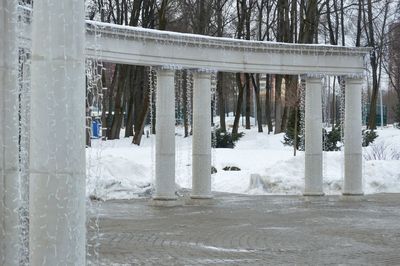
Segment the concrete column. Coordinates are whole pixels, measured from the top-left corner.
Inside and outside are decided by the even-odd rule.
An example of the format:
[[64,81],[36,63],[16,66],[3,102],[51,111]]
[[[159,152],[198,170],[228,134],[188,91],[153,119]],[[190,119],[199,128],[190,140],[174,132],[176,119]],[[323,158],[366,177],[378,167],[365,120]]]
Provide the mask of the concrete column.
[[156,152],[155,191],[154,200],[176,200],[175,189],[175,92],[174,79],[175,71],[168,69],[160,69],[157,74],[156,116]]
[[344,162],[345,166],[343,195],[363,195],[362,180],[362,112],[361,108],[362,82],[362,78],[347,78],[345,85],[345,111],[344,134]]
[[306,80],[305,112],[305,185],[304,196],[319,196],[323,195],[323,182],[322,159],[322,106],[321,93],[322,85],[320,77],[308,77]]
[[197,72],[194,76],[193,103],[193,128],[192,151],[192,193],[191,198],[205,199],[212,198],[211,191],[211,73]]
[[34,6],[32,32],[31,98],[30,178],[30,265],[86,265],[85,188],[85,61],[84,50],[85,42],[84,1],[35,1]]
[[0,265],[19,265],[20,238],[19,233],[19,214],[21,201],[20,194],[19,171],[18,132],[18,60],[17,31],[17,1],[11,0],[0,0]]

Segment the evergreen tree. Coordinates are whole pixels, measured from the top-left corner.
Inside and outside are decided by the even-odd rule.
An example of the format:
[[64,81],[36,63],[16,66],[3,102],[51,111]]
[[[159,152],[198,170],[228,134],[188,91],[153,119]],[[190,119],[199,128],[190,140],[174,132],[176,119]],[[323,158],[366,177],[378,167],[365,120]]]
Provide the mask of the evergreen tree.
[[[299,150],[304,150],[304,143],[301,143],[301,140],[302,136],[300,130],[300,112],[299,112],[295,110],[297,109],[293,108],[290,113],[287,125],[286,132],[284,136],[284,140],[282,144],[294,147],[295,133],[296,135],[296,149]],[[297,118],[296,120],[296,116],[297,114]],[[296,129],[295,127],[296,124]]]

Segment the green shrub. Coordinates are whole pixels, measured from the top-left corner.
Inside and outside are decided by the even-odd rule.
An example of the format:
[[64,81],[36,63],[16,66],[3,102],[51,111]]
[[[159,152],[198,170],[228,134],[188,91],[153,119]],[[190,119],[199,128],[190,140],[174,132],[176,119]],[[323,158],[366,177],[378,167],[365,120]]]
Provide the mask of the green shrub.
[[[326,129],[322,129],[323,139],[324,140],[323,147],[323,151],[337,151],[341,150],[341,146],[338,146],[338,144],[341,140],[341,130],[340,126],[335,126],[329,133]],[[284,138],[283,145],[294,146],[294,131],[293,127],[294,123],[289,120],[288,123],[288,127]],[[376,132],[372,130],[363,130],[362,133],[363,138],[362,145],[364,147],[369,145],[374,142],[374,141],[378,136]],[[304,150],[304,147],[300,147],[301,141],[300,142],[301,137],[300,134],[297,134],[297,150]]]
[[363,139],[362,146],[365,147],[369,146],[370,144],[374,142],[374,141],[378,136],[376,132],[372,130],[364,130],[362,131]]
[[[340,127],[334,127],[330,132],[326,131],[328,130],[322,129],[322,134],[324,142],[323,145],[323,150],[326,151],[338,151],[342,148],[337,143],[341,141],[341,132]],[[283,145],[292,146],[294,145],[294,128],[291,124],[290,119],[288,122],[288,127],[284,137]],[[297,149],[303,151],[305,150],[302,142],[301,141],[301,135],[297,133]],[[298,131],[300,131],[299,128]]]
[[400,129],[400,104],[398,104],[394,109],[395,113],[394,111],[395,115],[395,119],[397,122],[396,124],[395,122],[395,127],[399,129]]
[[323,150],[326,151],[338,151],[342,148],[337,144],[341,141],[341,131],[339,126],[334,126],[332,130],[328,132],[326,129],[323,129],[323,137],[324,143]]
[[[283,144],[287,146],[294,146],[294,130],[290,129],[288,129],[285,134],[284,137]],[[296,135],[297,140],[296,144],[297,148],[297,150],[304,150],[303,146],[302,148],[301,145],[301,139],[299,134]]]
[[235,134],[234,134],[227,132],[222,131],[220,128],[217,128],[214,133],[214,138],[212,142],[212,147],[215,148],[234,148],[236,143],[240,138],[244,136],[244,133],[242,132]]

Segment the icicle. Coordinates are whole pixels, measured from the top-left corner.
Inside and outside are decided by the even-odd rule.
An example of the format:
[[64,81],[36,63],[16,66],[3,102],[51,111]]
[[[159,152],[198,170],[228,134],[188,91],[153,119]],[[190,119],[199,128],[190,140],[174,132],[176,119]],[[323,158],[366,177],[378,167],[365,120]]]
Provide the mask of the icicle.
[[156,115],[156,109],[157,87],[157,70],[152,67],[150,67],[149,75],[150,89],[150,112],[151,144],[151,179],[152,177],[151,183],[154,184],[155,182],[155,139],[153,135],[154,131],[157,135],[157,132],[155,132],[155,123],[158,121],[155,121]]
[[[103,125],[101,120],[102,114],[105,110],[103,104],[104,93],[108,88],[102,82],[102,72],[107,70],[101,59],[102,55],[100,49],[99,39],[101,35],[101,25],[95,25],[94,42],[93,44],[95,52],[95,56],[86,60],[86,72],[87,86],[86,93],[87,117],[87,121],[90,121],[88,127],[90,138],[93,134],[93,126],[102,125],[96,129],[98,134],[99,139],[92,139],[91,144],[93,148],[88,148],[86,154],[87,161],[86,162],[86,181],[87,191],[91,192],[88,202],[91,210],[93,210],[94,219],[87,221],[92,235],[87,242],[87,249],[90,256],[89,263],[96,265],[100,264],[99,249],[100,244],[98,240],[100,237],[100,227],[99,220],[100,214],[98,210],[102,203],[101,198],[108,196],[103,194],[99,180],[101,180],[102,172],[101,162],[102,158],[102,153],[107,143],[103,140],[106,140],[106,136],[102,136],[105,125]],[[92,115],[97,122],[92,125]]]
[[299,149],[304,151],[305,149],[305,96],[306,82],[304,78],[301,78],[300,83],[300,106],[299,110],[300,112],[300,142]]
[[[343,146],[345,145],[344,132],[345,109],[345,80],[344,76],[342,76],[338,78],[340,78],[339,85],[340,105],[339,109],[340,113],[340,127],[341,141]],[[342,160],[341,158],[342,163],[340,164],[341,170],[341,179],[344,184],[344,149],[341,149],[341,154]]]
[[216,137],[216,129],[220,126],[220,122],[218,126],[214,120],[215,120],[217,115],[218,97],[216,91],[218,79],[217,81],[217,74],[218,73],[214,72],[211,75],[211,95],[212,111],[213,123],[211,126],[212,132],[211,148],[212,146],[211,153],[211,166],[215,168],[216,162],[216,148],[215,150],[217,138]]

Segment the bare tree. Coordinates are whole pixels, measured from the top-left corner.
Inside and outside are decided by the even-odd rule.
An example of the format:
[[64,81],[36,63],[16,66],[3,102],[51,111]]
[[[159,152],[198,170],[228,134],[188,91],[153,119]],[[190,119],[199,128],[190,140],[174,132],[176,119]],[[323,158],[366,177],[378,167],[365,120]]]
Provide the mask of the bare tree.
[[389,88],[394,92],[397,99],[395,100],[391,99],[394,103],[393,109],[394,113],[394,120],[400,124],[400,20],[390,25],[390,26],[387,38],[387,42],[385,48],[385,60],[383,60],[383,66],[387,74],[389,81]]
[[[262,121],[262,113],[261,108],[260,95],[259,82],[257,82],[255,77],[253,76],[255,75],[251,75],[252,82],[252,86],[253,84],[256,99],[257,113],[257,118],[258,132],[261,133],[263,132]],[[257,75],[257,76],[259,80],[259,75]]]
[[[224,73],[222,72],[218,72],[217,77],[217,84],[218,104],[218,108],[220,120],[220,129],[224,132],[226,132],[225,111],[225,94],[224,77]],[[224,33],[224,18],[223,11],[225,6],[228,1],[226,0],[215,0],[215,7],[214,5],[215,12],[217,31],[217,37],[223,37]]]
[[382,55],[383,47],[384,33],[386,26],[387,16],[389,8],[390,1],[386,0],[381,10],[383,17],[382,22],[377,30],[375,25],[379,24],[375,20],[381,16],[376,16],[373,12],[373,4],[372,0],[367,0],[367,11],[366,17],[367,21],[365,29],[368,45],[373,48],[370,54],[370,60],[372,80],[372,92],[370,104],[370,111],[369,115],[368,128],[372,129],[376,129],[376,109],[378,94],[380,86],[381,71],[382,65]]

